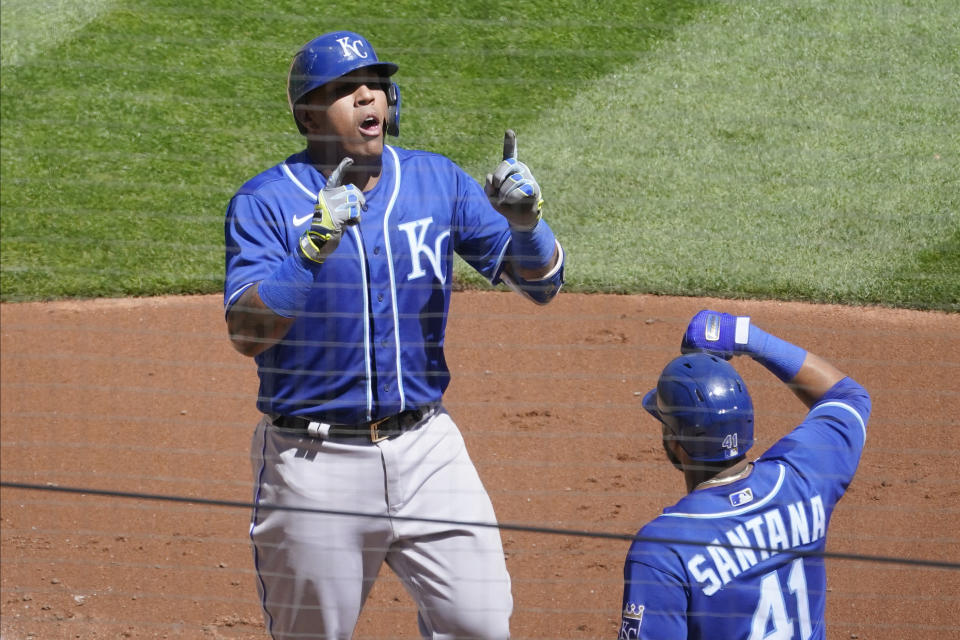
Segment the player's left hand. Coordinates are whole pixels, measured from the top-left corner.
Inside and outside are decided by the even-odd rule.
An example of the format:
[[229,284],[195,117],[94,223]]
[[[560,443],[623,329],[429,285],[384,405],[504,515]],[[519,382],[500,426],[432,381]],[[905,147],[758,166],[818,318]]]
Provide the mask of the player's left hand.
[[538,222],[541,216],[542,201],[540,187],[528,167],[517,159],[516,133],[512,130],[507,130],[504,137],[503,160],[492,174],[487,174],[484,189],[493,207],[508,220],[512,228],[522,231],[532,230]]
[[719,356],[729,360],[735,355],[747,353],[747,343],[749,335],[750,321],[749,316],[735,316],[727,313],[710,310],[701,310],[690,321],[682,340],[681,347],[681,353],[704,352]]

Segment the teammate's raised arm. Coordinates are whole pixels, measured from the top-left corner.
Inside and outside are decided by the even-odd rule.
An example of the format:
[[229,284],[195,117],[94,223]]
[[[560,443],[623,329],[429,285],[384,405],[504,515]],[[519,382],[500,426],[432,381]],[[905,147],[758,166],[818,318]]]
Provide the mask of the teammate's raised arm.
[[727,313],[710,310],[701,310],[690,320],[681,344],[681,351],[686,353],[698,351],[716,354],[728,359],[735,355],[748,355],[768,369],[782,381],[787,383],[800,400],[809,407],[815,403],[832,387],[847,375],[823,358],[761,329],[752,323],[749,316],[735,316]]

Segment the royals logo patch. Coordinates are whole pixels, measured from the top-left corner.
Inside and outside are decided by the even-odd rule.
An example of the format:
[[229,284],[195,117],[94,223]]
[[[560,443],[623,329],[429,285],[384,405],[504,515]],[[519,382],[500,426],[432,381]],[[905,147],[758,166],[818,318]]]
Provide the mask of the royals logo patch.
[[620,630],[618,640],[634,640],[638,639],[645,606],[632,603],[627,603],[623,610]]

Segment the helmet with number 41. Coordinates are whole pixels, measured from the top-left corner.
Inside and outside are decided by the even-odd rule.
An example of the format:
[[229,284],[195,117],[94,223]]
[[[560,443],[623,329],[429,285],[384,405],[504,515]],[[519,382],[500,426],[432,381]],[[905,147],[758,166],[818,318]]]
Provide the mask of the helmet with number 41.
[[662,371],[656,387],[645,395],[642,406],[662,423],[665,440],[676,440],[693,461],[723,461],[743,456],[753,445],[754,410],[750,395],[742,378],[730,363],[719,357],[703,353],[693,353],[674,358]]

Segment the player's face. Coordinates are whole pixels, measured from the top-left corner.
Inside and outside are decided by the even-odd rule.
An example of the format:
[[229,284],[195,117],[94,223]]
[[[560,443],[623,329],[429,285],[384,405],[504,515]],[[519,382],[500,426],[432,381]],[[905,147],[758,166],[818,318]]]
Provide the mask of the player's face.
[[349,156],[358,159],[364,157],[377,157],[382,155],[386,123],[387,105],[385,89],[386,79],[371,75],[369,70],[359,69],[336,80],[332,81],[308,95],[306,103],[307,113],[304,121],[309,139],[336,144],[340,149],[338,156]]

